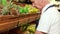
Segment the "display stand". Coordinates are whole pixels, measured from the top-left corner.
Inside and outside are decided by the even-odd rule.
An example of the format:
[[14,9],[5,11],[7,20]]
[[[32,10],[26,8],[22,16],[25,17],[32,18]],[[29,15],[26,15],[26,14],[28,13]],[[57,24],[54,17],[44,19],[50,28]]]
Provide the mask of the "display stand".
[[[5,19],[7,18],[5,17],[1,17],[0,24],[0,32],[2,32],[10,30],[20,26],[20,24],[29,23],[38,19],[39,19],[40,15],[41,14],[32,14],[30,15],[26,15],[17,17],[13,17]],[[4,20],[2,19],[5,18]]]

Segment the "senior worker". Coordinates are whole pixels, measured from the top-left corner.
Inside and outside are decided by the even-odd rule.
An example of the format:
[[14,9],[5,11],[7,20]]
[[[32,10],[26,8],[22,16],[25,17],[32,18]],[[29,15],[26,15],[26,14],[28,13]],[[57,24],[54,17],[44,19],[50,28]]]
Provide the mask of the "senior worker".
[[42,9],[41,17],[40,18],[38,26],[36,30],[35,34],[60,34],[60,13],[54,5],[55,4],[50,3],[49,0],[33,0],[33,6],[38,7],[36,8]]

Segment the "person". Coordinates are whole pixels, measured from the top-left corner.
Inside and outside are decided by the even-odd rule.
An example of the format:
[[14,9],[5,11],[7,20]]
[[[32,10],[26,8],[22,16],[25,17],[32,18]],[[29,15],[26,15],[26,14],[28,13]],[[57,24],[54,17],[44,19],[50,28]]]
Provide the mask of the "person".
[[[55,6],[48,8],[50,6],[55,4],[49,2],[49,0],[34,0],[32,3],[34,7],[36,7],[41,10],[42,12],[41,12],[41,17],[40,17],[39,23],[37,28],[35,34],[60,34],[60,12],[58,12],[57,8]],[[48,8],[48,9],[47,8]],[[47,9],[47,10],[46,9]]]

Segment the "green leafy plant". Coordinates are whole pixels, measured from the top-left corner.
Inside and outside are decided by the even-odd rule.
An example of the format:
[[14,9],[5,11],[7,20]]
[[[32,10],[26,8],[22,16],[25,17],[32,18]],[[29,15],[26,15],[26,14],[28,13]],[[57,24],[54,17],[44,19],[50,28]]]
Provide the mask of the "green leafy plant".
[[[12,1],[13,0],[10,0],[9,4],[5,5],[3,9],[2,10],[2,15],[6,15],[9,11],[10,6],[13,4]],[[3,1],[5,0],[2,0],[3,4],[8,0]]]

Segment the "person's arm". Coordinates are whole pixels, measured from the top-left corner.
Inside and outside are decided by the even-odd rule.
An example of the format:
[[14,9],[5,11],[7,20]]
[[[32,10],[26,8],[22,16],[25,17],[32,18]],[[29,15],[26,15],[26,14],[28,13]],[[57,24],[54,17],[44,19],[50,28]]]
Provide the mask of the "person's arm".
[[37,30],[35,33],[36,34],[47,34],[43,32]]

